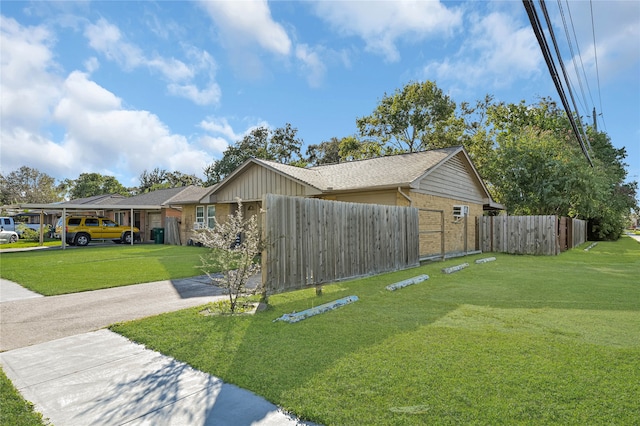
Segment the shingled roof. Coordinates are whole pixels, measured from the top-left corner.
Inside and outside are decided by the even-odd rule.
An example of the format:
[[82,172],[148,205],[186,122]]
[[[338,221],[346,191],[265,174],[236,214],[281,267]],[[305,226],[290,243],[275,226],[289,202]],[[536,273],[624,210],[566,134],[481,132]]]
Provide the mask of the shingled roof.
[[271,161],[259,159],[252,159],[257,163],[286,175],[322,191],[336,191],[369,188],[391,187],[409,185],[426,174],[449,157],[461,151],[462,147],[450,147],[441,149],[381,157],[377,158],[303,168],[283,164]]

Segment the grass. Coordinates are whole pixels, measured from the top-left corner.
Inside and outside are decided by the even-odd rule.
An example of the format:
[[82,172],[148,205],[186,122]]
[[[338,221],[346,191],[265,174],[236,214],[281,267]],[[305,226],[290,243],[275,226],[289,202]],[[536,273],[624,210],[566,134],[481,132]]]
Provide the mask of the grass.
[[41,414],[35,411],[32,404],[22,398],[0,367],[0,394],[3,398],[0,398],[0,423],[4,425],[21,426],[40,426],[47,423],[44,422]]
[[[36,247],[40,246],[39,241],[34,241],[28,240],[20,239],[14,243],[0,244],[0,251],[6,249],[25,248],[29,248]],[[43,246],[48,247],[57,247],[61,246],[61,241],[58,239],[51,239],[45,238],[44,243],[43,241]]]
[[0,253],[0,277],[16,282],[33,291],[48,296],[163,280],[188,277],[203,274],[197,267],[200,263],[200,255],[205,254],[208,249],[199,247],[159,245],[112,245],[114,246],[73,248],[66,250],[41,250],[22,252]]
[[[420,268],[326,286],[321,298],[311,289],[270,297],[270,308],[251,317],[203,316],[195,308],[112,326],[113,330],[145,345],[258,394],[305,419],[327,425],[502,424],[635,424],[640,416],[640,244],[626,237],[616,242],[602,242],[587,252],[579,248],[554,257],[496,255],[498,261],[477,265],[472,261],[482,255],[427,265]],[[292,324],[272,321],[285,313],[304,309],[349,295],[358,295],[359,302]],[[393,292],[386,291],[383,286],[423,273],[430,275],[430,280]],[[439,269],[464,262],[472,263],[470,267],[448,276]]]

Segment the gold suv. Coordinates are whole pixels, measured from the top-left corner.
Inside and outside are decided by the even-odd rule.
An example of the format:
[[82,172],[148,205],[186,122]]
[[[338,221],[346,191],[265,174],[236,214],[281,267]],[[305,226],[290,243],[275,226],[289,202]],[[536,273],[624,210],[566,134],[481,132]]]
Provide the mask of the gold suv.
[[[111,240],[117,243],[131,243],[131,227],[119,225],[111,219],[93,216],[67,216],[65,230],[67,244],[82,246],[86,246],[92,240]],[[55,230],[55,236],[62,239],[62,218],[60,218],[57,223]],[[139,229],[133,226],[133,235],[134,241],[139,240]]]

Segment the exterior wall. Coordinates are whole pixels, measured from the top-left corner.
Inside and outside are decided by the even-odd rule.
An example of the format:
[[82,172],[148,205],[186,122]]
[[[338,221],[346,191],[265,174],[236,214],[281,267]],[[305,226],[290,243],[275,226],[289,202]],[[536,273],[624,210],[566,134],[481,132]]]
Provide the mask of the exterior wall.
[[[194,231],[193,226],[196,221],[196,204],[182,205],[180,225],[179,229],[180,231],[180,240],[183,245],[187,245],[190,239],[195,240],[196,232]],[[215,203],[216,213],[216,219],[220,222],[224,221],[228,215],[232,213],[232,210],[235,204],[229,203]],[[197,204],[205,206],[208,204]]]
[[369,204],[392,205],[397,205],[397,190],[384,190],[382,191],[368,191],[353,193],[336,194],[326,195],[318,197],[323,199],[337,201]]
[[442,197],[454,199],[471,203],[484,203],[485,196],[482,189],[482,185],[475,176],[473,172],[460,157],[464,154],[460,153],[426,176],[419,184],[419,190],[425,193]]
[[[412,206],[421,209],[444,210],[445,253],[465,252],[465,218],[453,219],[453,205],[469,205],[469,215],[466,219],[466,251],[476,250],[476,216],[483,216],[483,203],[471,203],[451,198],[446,198],[415,191],[411,191],[409,195],[413,201]],[[422,256],[438,254],[441,252],[441,234],[434,233],[420,234],[420,252]],[[440,213],[420,212],[420,224],[421,230],[439,230],[441,226]]]
[[217,192],[217,202],[234,202],[238,197],[244,201],[261,201],[263,194],[270,193],[282,195],[297,196],[305,196],[307,191],[306,187],[280,174],[263,167],[254,164]]
[[180,236],[180,240],[183,245],[187,245],[188,241],[193,238],[195,233],[193,229],[193,225],[196,220],[196,205],[194,204],[182,205],[182,214],[180,223],[179,228]]

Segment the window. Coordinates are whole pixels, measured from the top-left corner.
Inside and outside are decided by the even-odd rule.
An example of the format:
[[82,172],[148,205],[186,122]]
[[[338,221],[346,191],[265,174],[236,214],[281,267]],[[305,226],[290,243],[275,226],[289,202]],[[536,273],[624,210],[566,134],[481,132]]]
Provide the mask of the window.
[[211,205],[207,206],[207,227],[211,229],[215,227],[215,205]]
[[103,226],[108,227],[114,227],[119,226],[116,223],[108,219],[103,219],[102,224],[103,222]]
[[204,206],[196,206],[196,224],[200,226],[204,226],[205,218],[204,220],[205,215]]
[[454,205],[453,208],[453,214],[454,218],[459,218],[464,217],[469,215],[469,209],[468,205]]
[[125,220],[126,213],[124,212],[116,212],[115,215],[115,222],[120,225],[122,226],[126,225]]
[[215,227],[215,220],[214,222],[215,214],[215,205],[208,205],[205,210],[205,206],[196,206],[196,220],[194,224],[194,229],[198,229],[211,228]]

